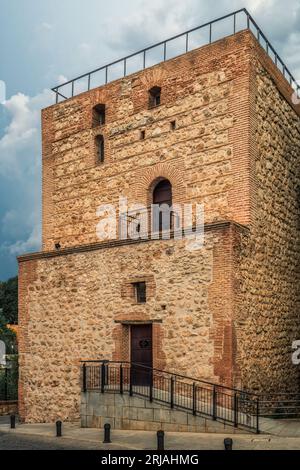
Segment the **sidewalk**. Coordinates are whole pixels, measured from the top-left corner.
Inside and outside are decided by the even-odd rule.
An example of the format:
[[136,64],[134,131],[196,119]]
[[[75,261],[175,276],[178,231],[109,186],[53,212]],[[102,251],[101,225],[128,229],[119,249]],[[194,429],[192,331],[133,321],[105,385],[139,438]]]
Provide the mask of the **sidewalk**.
[[[165,432],[165,448],[175,450],[224,450],[224,446],[223,442],[225,437],[231,437],[233,440],[233,449],[238,450],[300,450],[300,437],[284,437],[267,435],[239,434],[228,436],[224,434],[212,434]],[[86,444],[87,448],[92,444],[94,448],[111,450],[122,449],[134,450],[138,449],[151,450],[156,450],[156,432],[141,431],[111,430],[111,444],[103,444],[103,430],[86,428],[80,428],[78,423],[63,423],[63,437],[55,439],[63,440],[65,439],[77,443],[81,446]],[[49,438],[55,437],[55,424],[17,424],[15,429],[10,429],[9,424],[2,424],[0,426],[0,432],[12,435]]]

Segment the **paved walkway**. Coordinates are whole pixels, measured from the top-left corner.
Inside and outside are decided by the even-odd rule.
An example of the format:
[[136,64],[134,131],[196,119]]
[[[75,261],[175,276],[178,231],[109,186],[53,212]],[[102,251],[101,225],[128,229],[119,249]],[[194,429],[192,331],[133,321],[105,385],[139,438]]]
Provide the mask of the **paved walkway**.
[[300,420],[298,419],[293,420],[291,419],[287,420],[260,418],[260,428],[261,432],[277,436],[286,437],[294,437],[300,438]]
[[[80,428],[78,423],[63,423],[63,438],[55,438],[55,424],[17,424],[16,430],[11,430],[8,424],[4,423],[2,418],[0,425],[1,444],[0,448],[40,448],[93,449],[105,449],[134,450],[139,449],[156,450],[156,433],[143,431],[111,430],[112,444],[103,444],[103,430]],[[181,433],[165,432],[165,448],[175,450],[224,450],[223,442],[225,437],[231,437],[233,441],[233,448],[237,450],[300,450],[300,437],[285,437],[268,435],[238,434],[229,436],[224,434]]]

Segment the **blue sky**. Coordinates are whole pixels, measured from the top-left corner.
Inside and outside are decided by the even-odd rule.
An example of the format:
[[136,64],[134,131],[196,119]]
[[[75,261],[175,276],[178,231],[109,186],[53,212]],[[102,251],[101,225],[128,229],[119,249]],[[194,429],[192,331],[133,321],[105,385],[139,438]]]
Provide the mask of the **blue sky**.
[[222,0],[215,2],[204,0],[151,0],[104,0],[0,0],[0,79],[6,83],[6,101],[0,105],[0,280],[4,280],[16,274],[17,270],[16,255],[39,250],[41,234],[41,167],[40,110],[54,101],[49,88],[63,81],[165,38],[244,6],[248,8],[280,54],[296,78],[300,79],[300,0],[243,0]]

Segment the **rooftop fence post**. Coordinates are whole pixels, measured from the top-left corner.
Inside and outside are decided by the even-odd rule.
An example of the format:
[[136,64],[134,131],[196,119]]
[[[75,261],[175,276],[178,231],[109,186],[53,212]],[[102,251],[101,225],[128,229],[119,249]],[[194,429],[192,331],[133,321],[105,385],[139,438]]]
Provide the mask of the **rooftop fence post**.
[[189,48],[189,35],[187,32],[186,37],[186,54],[188,52]]

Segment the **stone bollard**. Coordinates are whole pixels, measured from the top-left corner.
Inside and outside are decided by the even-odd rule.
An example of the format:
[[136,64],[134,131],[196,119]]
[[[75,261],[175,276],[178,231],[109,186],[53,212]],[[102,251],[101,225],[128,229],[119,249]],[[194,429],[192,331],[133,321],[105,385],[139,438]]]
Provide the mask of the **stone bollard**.
[[15,427],[16,419],[15,415],[11,415],[10,418],[10,427],[11,429],[15,429],[16,425]]
[[104,426],[104,438],[103,443],[111,443],[110,434],[111,429],[111,425],[108,423],[107,422]]
[[163,430],[159,430],[158,432],[157,430],[157,450],[164,450],[164,432]]
[[62,435],[62,423],[59,419],[57,422],[56,420],[56,435],[57,437],[61,437]]
[[224,441],[224,446],[225,450],[232,450],[233,442],[234,441],[230,438],[225,438]]

